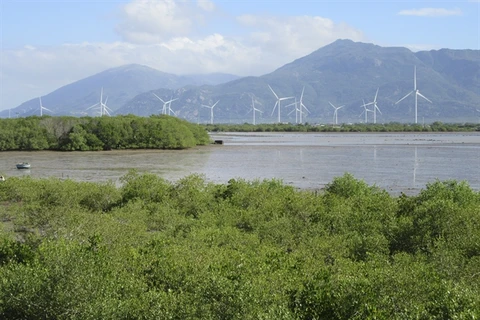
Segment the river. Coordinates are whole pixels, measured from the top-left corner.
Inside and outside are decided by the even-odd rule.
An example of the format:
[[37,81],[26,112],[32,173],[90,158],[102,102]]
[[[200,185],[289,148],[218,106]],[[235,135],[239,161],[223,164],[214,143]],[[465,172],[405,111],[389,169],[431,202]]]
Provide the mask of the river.
[[[136,169],[140,172],[151,172],[171,181],[176,181],[187,175],[196,173],[204,175],[209,182],[225,183],[232,178],[240,178],[248,180],[277,178],[289,185],[303,189],[321,189],[334,178],[348,172],[372,185],[376,185],[394,194],[416,194],[429,183],[437,180],[464,180],[474,189],[480,191],[480,133],[470,133],[234,133],[212,134],[212,139],[222,140],[225,144],[207,146],[178,151],[152,150],[135,150],[88,152],[0,152],[0,173],[6,177],[27,175],[36,178],[52,177],[97,182],[112,181],[119,186],[121,177],[131,169]],[[28,170],[17,170],[14,164],[24,161],[31,163],[32,168]]]

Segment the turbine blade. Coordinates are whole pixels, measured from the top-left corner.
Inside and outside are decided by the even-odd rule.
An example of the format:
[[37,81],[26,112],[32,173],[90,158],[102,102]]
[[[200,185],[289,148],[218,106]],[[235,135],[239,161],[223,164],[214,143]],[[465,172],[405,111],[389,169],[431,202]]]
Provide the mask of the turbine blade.
[[414,89],[415,91],[417,87],[416,84],[416,66],[414,66]]
[[374,101],[376,101],[378,94],[379,89],[378,87],[375,95]]
[[409,93],[395,103],[396,104],[397,104],[406,98],[414,92],[415,91],[410,91]]
[[277,99],[279,99],[275,92],[274,91],[269,84],[268,86]]
[[333,108],[337,108],[332,104],[329,100],[329,103]]
[[421,97],[428,101],[428,102],[433,103],[432,101],[431,101],[420,93],[420,92],[417,91],[417,94]]
[[88,110],[98,105],[100,103],[97,103],[93,105],[86,109],[84,110]]
[[215,104],[211,107],[212,109],[216,106],[219,101],[219,99],[216,103],[215,101]]
[[158,98],[158,99],[164,103],[166,103],[164,100],[154,93],[153,94],[154,96]]
[[305,108],[305,110],[309,113],[311,113],[307,107],[303,104],[303,101],[301,104],[301,107]]
[[276,109],[278,103],[278,99],[277,102],[276,102],[272,111],[272,113],[271,115],[272,117]]

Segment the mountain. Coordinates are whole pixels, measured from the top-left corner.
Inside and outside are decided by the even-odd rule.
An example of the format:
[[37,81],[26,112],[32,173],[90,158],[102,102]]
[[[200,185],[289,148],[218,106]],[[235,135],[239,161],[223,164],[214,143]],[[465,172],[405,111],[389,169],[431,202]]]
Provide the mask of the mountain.
[[[480,50],[454,50],[448,49],[414,52],[402,47],[383,47],[369,43],[354,42],[350,40],[338,40],[267,74],[257,77],[238,77],[226,74],[193,75],[179,76],[162,72],[145,66],[129,65],[105,71],[58,89],[42,98],[43,106],[52,110],[55,114],[84,115],[89,107],[99,102],[101,87],[113,114],[132,114],[147,116],[161,112],[163,104],[155,95],[166,101],[175,99],[170,106],[177,116],[193,122],[210,123],[210,106],[219,101],[214,110],[214,121],[224,123],[252,122],[252,98],[256,108],[263,112],[256,114],[257,123],[278,121],[278,107],[272,112],[277,100],[269,85],[279,97],[295,97],[299,99],[304,87],[303,103],[310,112],[304,115],[303,120],[310,123],[333,123],[334,110],[329,103],[344,107],[338,110],[338,123],[364,122],[362,103],[372,102],[378,89],[377,104],[380,110],[377,114],[377,122],[415,122],[414,93],[398,103],[395,103],[414,89],[414,67],[416,71],[416,83],[420,93],[429,99],[431,103],[418,96],[418,121],[431,123],[435,121],[452,122],[480,122]],[[296,122],[296,115],[293,98],[281,101],[281,122]],[[20,116],[39,114],[39,99],[32,99],[14,109]],[[0,113],[5,118],[8,114],[8,110]],[[373,121],[373,115],[369,112],[369,122]],[[96,110],[90,109],[90,116]]]
[[[304,86],[303,102],[310,112],[304,119],[308,122],[332,123],[334,111],[329,102],[337,106],[344,105],[338,112],[338,121],[346,123],[364,121],[362,103],[373,101],[378,88],[377,104],[380,110],[377,114],[377,122],[414,122],[414,94],[397,104],[395,103],[414,89],[414,66],[416,70],[417,89],[432,102],[432,104],[418,96],[418,121],[471,122],[480,120],[480,69],[480,50],[452,50],[448,49],[414,52],[402,47],[382,47],[377,45],[346,40],[338,40],[308,55],[283,66],[271,73],[258,77],[245,77],[214,86],[186,87],[175,89],[173,95],[171,91],[158,90],[138,95],[119,109],[117,113],[132,113],[146,115],[159,112],[163,104],[151,93],[156,94],[164,99],[179,98],[171,104],[177,115],[192,121],[205,123],[210,121],[210,110],[201,105],[211,105],[219,100],[214,110],[215,122],[230,123],[252,122],[251,106],[253,97],[256,108],[264,112],[256,115],[257,122],[277,122],[277,109],[271,113],[277,99],[268,87],[270,85],[279,97],[293,96],[299,99]],[[281,122],[296,122],[293,106],[286,108],[294,99],[281,101]],[[369,121],[373,121],[373,115],[369,113]]]
[[[131,64],[110,69],[80,80],[62,87],[46,95],[41,97],[42,106],[54,112],[42,111],[46,114],[79,116],[98,113],[99,109],[95,108],[87,109],[100,101],[101,91],[103,87],[103,101],[107,99],[107,107],[114,111],[139,94],[148,91],[160,88],[165,88],[171,90],[189,85],[195,85],[210,84],[215,85],[238,78],[237,76],[225,74],[189,75],[179,76],[163,72],[143,65]],[[19,116],[40,115],[40,100],[36,98],[25,102],[11,111]],[[8,116],[8,109],[0,113],[2,117]]]

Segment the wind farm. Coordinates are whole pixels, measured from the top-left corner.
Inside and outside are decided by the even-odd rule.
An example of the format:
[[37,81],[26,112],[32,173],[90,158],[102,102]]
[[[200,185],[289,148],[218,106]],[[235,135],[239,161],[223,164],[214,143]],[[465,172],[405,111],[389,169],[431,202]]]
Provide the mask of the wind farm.
[[[88,88],[90,93],[82,98],[76,83],[46,95],[47,107],[57,116],[65,115],[84,116],[86,111],[95,116],[132,114],[142,116],[159,115],[171,115],[196,123],[212,123],[212,111],[215,123],[237,123],[252,122],[253,114],[245,115],[245,106],[251,104],[251,96],[255,96],[255,108],[263,113],[255,112],[255,123],[331,124],[336,125],[362,122],[375,124],[379,123],[400,122],[418,124],[419,119],[431,123],[436,121],[447,122],[454,117],[464,121],[470,120],[480,105],[480,95],[474,73],[470,82],[453,73],[452,67],[442,65],[451,56],[457,56],[461,53],[445,51],[429,53],[443,56],[432,56],[428,59],[419,54],[395,48],[387,48],[344,40],[339,40],[302,58],[285,65],[271,73],[260,76],[239,77],[210,85],[183,82],[173,87],[158,80],[158,85],[150,84],[148,90],[136,89],[128,96],[129,89],[135,85],[126,81],[125,85],[112,84],[106,75],[119,79],[126,70],[144,75],[151,72],[156,77],[165,77],[165,74],[158,74],[156,70],[142,66],[133,65],[111,69],[106,73],[95,75],[77,83],[91,83]],[[11,108],[3,112],[3,117],[14,116],[20,117],[38,113],[38,98],[17,108]],[[198,111],[212,105],[216,100],[222,100],[210,113]],[[343,109],[335,111],[328,102],[342,101]],[[350,62],[345,55],[355,51],[355,59]],[[168,83],[176,83],[175,75],[168,75]],[[83,104],[81,109],[72,109],[71,103]],[[98,83],[102,83],[100,99],[91,97],[98,97]],[[58,97],[71,97],[71,101],[58,101]],[[413,91],[410,79],[413,68]],[[138,77],[131,75],[132,79],[139,83]],[[458,58],[453,59],[451,63],[460,63]],[[43,117],[47,110],[41,108]],[[332,121],[333,112],[337,117]],[[358,112],[358,106],[364,109]],[[460,83],[468,83],[462,87]],[[408,99],[413,95],[413,101]]]

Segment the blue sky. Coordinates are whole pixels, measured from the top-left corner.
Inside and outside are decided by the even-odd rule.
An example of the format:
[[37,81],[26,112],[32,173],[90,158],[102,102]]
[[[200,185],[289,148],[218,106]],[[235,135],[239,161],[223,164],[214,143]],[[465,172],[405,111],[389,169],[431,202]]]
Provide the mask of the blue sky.
[[12,108],[27,100],[47,94],[60,87],[109,68],[131,63],[144,64],[165,72],[178,74],[224,72],[244,76],[268,73],[285,64],[306,55],[339,38],[372,43],[382,46],[405,46],[413,51],[446,48],[480,50],[480,1],[474,1],[306,1],[266,1],[159,0],[103,1],[71,0],[43,1],[0,0],[0,110]]

